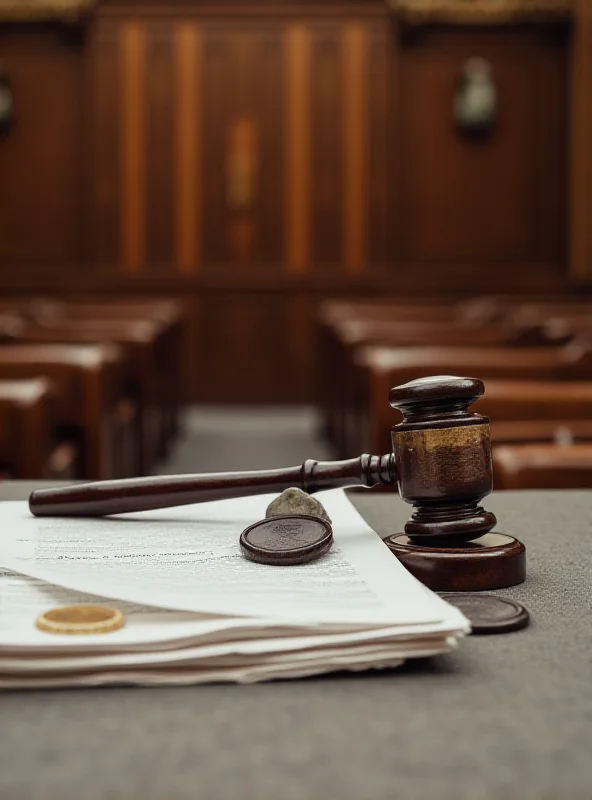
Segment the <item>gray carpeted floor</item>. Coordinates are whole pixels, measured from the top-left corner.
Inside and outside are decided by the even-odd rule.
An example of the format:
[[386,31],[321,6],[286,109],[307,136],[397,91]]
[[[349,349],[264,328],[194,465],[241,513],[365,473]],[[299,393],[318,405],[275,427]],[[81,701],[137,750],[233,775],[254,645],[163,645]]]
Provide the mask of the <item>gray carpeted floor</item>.
[[195,407],[188,410],[183,417],[182,433],[173,447],[169,459],[155,468],[155,474],[174,474],[192,472],[211,472],[250,469],[269,469],[301,463],[308,458],[324,459],[330,457],[327,447],[316,437],[317,421],[314,411],[307,407],[265,407],[261,408],[241,407]]
[[[498,492],[487,498],[486,507],[498,515],[498,529],[519,536],[527,547],[528,575],[525,584],[498,592],[526,604],[533,618],[528,629],[503,636],[470,636],[455,653],[438,658],[411,662],[398,670],[244,686],[20,692],[0,694],[0,798],[60,800],[186,800],[394,800],[590,800],[592,796],[592,613],[592,492]],[[305,409],[230,410],[194,409],[187,415],[185,432],[163,469],[170,472],[276,467],[328,455],[315,437],[315,417]],[[352,501],[380,536],[400,530],[411,510],[395,494],[354,492]],[[0,485],[0,499],[27,498],[31,485]]]
[[[588,800],[592,797],[592,646],[592,492],[501,492],[488,498],[487,506],[499,517],[499,529],[520,535],[528,551],[527,583],[499,592],[526,604],[532,615],[531,627],[505,636],[470,636],[454,654],[410,663],[398,670],[241,686],[211,686],[150,689],[119,688],[0,693],[0,798],[15,800],[305,800]],[[362,492],[352,498],[370,524],[383,536],[401,528],[410,509],[393,494]],[[0,486],[0,498],[26,497],[31,486]]]

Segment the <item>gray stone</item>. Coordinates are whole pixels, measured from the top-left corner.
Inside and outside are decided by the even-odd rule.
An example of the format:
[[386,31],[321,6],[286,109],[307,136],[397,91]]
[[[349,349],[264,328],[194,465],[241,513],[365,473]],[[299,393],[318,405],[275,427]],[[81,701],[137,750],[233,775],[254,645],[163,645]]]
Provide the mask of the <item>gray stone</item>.
[[285,490],[274,500],[271,502],[266,511],[266,518],[284,514],[306,514],[321,517],[331,524],[331,520],[321,503],[315,498],[298,488],[293,487]]

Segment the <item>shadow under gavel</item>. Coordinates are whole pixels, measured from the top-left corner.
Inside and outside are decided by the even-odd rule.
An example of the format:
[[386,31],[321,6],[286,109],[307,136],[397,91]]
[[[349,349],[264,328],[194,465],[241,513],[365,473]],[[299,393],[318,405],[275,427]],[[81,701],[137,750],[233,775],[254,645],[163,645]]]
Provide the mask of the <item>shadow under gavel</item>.
[[485,392],[480,380],[450,376],[437,376],[416,380],[390,390],[390,404],[403,413],[403,421],[393,427],[393,453],[378,456],[365,454],[353,459],[335,462],[306,461],[301,466],[265,471],[151,477],[104,481],[34,491],[29,498],[30,511],[37,516],[71,516],[90,517],[127,513],[237,497],[280,492],[289,487],[298,487],[309,493],[328,489],[387,484],[396,486],[402,499],[414,506],[415,510],[404,531],[416,541],[448,540],[454,543],[478,538],[496,526],[495,516],[481,508],[478,503],[493,490],[489,419],[468,410],[468,406]]

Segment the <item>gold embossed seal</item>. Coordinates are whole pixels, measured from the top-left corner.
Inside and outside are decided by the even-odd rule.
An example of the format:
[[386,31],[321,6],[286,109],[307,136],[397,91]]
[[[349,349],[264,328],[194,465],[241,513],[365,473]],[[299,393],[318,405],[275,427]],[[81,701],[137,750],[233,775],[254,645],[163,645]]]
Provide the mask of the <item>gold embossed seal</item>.
[[100,605],[74,605],[55,608],[51,609],[39,616],[36,622],[36,627],[43,631],[55,634],[77,635],[100,634],[112,632],[123,627],[125,623],[124,615],[119,609]]

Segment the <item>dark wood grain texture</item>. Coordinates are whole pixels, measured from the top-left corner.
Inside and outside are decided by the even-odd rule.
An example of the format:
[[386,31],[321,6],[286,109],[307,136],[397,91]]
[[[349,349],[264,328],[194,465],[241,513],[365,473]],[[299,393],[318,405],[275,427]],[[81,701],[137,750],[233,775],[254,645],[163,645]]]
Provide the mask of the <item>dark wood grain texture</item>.
[[68,442],[60,434],[58,427],[56,388],[49,379],[40,377],[27,380],[0,380],[0,472],[6,479],[75,479],[82,473],[75,471],[81,466],[77,462],[80,454],[73,442]]
[[[215,312],[194,323],[187,371],[193,399],[205,402],[307,402],[312,398],[313,320],[315,306],[327,296],[377,294],[416,296],[427,289],[446,298],[457,292],[566,289],[570,280],[567,245],[567,58],[588,40],[549,26],[480,30],[450,27],[405,34],[380,0],[212,3],[115,0],[98,4],[92,16],[68,34],[48,26],[1,28],[2,64],[15,87],[15,125],[0,143],[0,166],[10,190],[0,196],[2,289],[17,292],[100,292],[107,296],[176,294],[197,309],[213,309],[225,323],[224,341],[204,336]],[[459,138],[451,124],[452,91],[465,59],[477,53],[492,61],[500,99],[500,121],[491,138],[477,145]],[[571,108],[577,164],[570,164],[575,215],[570,237],[579,281],[585,268],[586,145],[584,102],[586,69],[570,70],[580,100]],[[218,367],[227,352],[238,353],[258,370],[256,379],[231,383]],[[284,317],[294,320],[297,307],[304,314],[298,325],[279,325]],[[245,293],[248,311],[237,313],[237,297]],[[245,336],[245,316],[252,321],[255,333]],[[236,186],[249,189],[236,206]]]
[[404,420],[392,427],[392,440],[397,466],[399,494],[417,509],[405,527],[405,533],[418,543],[448,540],[455,544],[477,538],[490,531],[496,524],[496,517],[479,506],[479,502],[493,490],[489,419],[468,410],[469,405],[484,392],[483,383],[479,380],[440,376],[416,380],[391,390],[389,399],[392,406],[402,412]]
[[592,5],[586,0],[574,0],[575,22],[569,54],[569,96],[570,132],[568,168],[569,172],[569,267],[571,276],[578,284],[592,284],[592,238],[589,221],[592,213],[592,160],[590,154],[592,135],[592,106],[589,101],[592,91]]
[[68,34],[52,27],[22,31],[0,26],[0,58],[3,69],[10,79],[13,93],[14,120],[9,132],[0,138],[0,171],[3,189],[0,195],[0,266],[33,265],[35,269],[52,271],[57,263],[66,275],[81,256],[82,197],[81,162],[83,135],[83,41],[75,32]]
[[[482,32],[434,32],[415,37],[402,47],[400,80],[402,141],[401,192],[405,199],[400,222],[402,258],[411,262],[481,262],[485,253],[501,265],[541,261],[559,264],[564,257],[566,218],[546,198],[565,198],[565,107],[561,89],[565,74],[564,51],[561,41],[539,32],[528,33],[506,30]],[[452,125],[452,97],[464,63],[477,54],[491,63],[498,95],[499,119],[488,139],[477,141],[464,139]],[[536,134],[544,128],[543,140]]]
[[169,507],[243,496],[280,492],[291,487],[297,487],[309,493],[332,488],[375,485],[379,483],[393,483],[395,479],[394,458],[390,454],[382,456],[363,455],[358,458],[342,462],[318,462],[310,459],[300,466],[275,470],[196,475],[165,476],[81,484],[72,487],[34,491],[30,499],[31,512],[38,516],[100,516]]
[[417,579],[434,591],[484,591],[503,588],[521,583],[526,579],[526,555],[524,545],[513,537],[495,532],[490,532],[479,539],[456,547],[436,547],[419,546],[405,534],[394,535],[386,539],[385,543],[389,549]]

